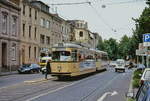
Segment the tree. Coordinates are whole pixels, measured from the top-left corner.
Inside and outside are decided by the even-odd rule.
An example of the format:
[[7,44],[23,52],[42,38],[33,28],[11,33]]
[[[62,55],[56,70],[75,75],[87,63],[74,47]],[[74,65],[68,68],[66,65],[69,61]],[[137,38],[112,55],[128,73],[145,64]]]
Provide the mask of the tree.
[[150,6],[150,0],[147,0],[146,3],[146,4]]
[[130,37],[129,39],[127,35],[124,35],[121,39],[120,43],[119,44],[119,57],[124,59],[128,58],[126,57],[129,56],[129,53],[130,49],[129,51],[130,47],[129,48]]
[[108,39],[110,40],[104,40],[104,44],[103,42],[104,46],[104,51],[106,51],[108,53],[109,59],[114,60],[118,58],[118,44],[116,40],[112,38]]
[[133,35],[131,39],[130,44],[132,46],[129,46],[133,48],[129,50],[132,50],[129,52],[134,52],[129,54],[134,58],[135,58],[135,52],[138,47],[138,44],[143,42],[143,34],[148,33],[150,33],[150,17],[149,19],[150,15],[150,0],[147,0],[146,3],[148,6],[149,7],[146,7],[143,11],[141,15],[138,19],[132,19],[135,21],[136,25],[136,29],[134,30],[133,31]]
[[98,42],[97,48],[100,50],[104,50],[104,45],[101,35],[100,38]]

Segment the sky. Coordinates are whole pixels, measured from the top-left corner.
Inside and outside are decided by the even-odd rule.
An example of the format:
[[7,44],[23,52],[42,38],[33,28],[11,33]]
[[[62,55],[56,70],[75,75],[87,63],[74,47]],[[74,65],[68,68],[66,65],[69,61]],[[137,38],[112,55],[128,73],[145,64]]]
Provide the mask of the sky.
[[[42,1],[49,5],[51,9],[49,10],[52,12],[56,11],[54,8],[57,8],[57,12],[61,17],[67,20],[84,20],[88,22],[88,27],[90,31],[99,33],[100,37],[101,35],[103,39],[108,39],[112,37],[113,38],[117,39],[117,41],[119,41],[123,35],[132,36],[132,29],[135,29],[135,22],[131,19],[133,18],[137,18],[141,15],[143,10],[146,6],[144,0],[40,0]],[[91,3],[91,7],[89,4],[75,5],[56,6],[52,6],[49,4],[63,3],[82,2],[87,2],[85,1],[90,1]],[[107,7],[103,8],[102,9],[102,5],[104,5]]]

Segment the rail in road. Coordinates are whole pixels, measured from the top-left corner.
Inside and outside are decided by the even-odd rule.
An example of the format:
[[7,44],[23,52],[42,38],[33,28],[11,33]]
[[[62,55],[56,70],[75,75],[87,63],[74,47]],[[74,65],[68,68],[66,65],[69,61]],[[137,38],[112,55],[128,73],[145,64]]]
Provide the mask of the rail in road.
[[[97,73],[96,75],[92,75],[88,77],[77,80],[69,81],[57,81],[56,79],[50,80],[46,81],[48,82],[25,83],[17,85],[17,86],[0,89],[0,101],[43,101],[41,100],[48,101],[53,101],[55,98],[55,101],[98,101],[98,100],[98,99],[102,99],[101,97],[106,93],[106,99],[105,97],[103,98],[104,101],[108,99],[107,96],[111,95],[110,93],[113,93],[114,95],[114,97],[115,97],[119,95],[120,97],[120,90],[128,90],[128,84],[130,80],[130,76],[131,72],[121,73],[116,73],[112,70],[108,70],[108,71],[101,73]],[[123,82],[125,84],[124,88],[115,87],[121,85],[122,85]],[[123,95],[122,98],[118,98],[124,100],[117,100],[114,98],[116,100],[113,101],[125,101]],[[117,94],[115,94],[112,92],[117,92]],[[122,95],[124,94],[121,91]],[[102,101],[103,100],[99,100],[100,101]],[[121,77],[121,81],[120,79]]]

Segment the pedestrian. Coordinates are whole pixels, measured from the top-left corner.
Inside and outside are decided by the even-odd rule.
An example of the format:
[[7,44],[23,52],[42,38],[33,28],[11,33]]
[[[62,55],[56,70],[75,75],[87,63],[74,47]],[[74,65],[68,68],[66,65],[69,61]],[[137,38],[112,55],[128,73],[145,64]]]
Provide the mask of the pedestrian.
[[51,73],[51,65],[50,64],[51,60],[48,60],[47,63],[46,68],[45,79],[47,79],[47,75]]

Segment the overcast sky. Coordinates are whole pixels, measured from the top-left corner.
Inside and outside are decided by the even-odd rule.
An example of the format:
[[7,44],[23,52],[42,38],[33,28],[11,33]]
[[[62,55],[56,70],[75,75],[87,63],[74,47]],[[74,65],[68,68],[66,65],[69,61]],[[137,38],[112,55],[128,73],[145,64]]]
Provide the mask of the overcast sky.
[[[132,28],[135,28],[135,24],[133,20],[132,21],[132,17],[134,18],[138,18],[146,6],[144,0],[40,0],[48,4],[57,3],[61,3],[80,2],[90,1],[92,2],[91,6],[87,4],[81,5],[77,5],[61,6],[57,6],[57,11],[59,15],[65,19],[70,20],[76,20],[74,19],[84,20],[88,22],[89,29],[93,32],[97,32],[101,35],[103,39],[108,39],[111,37],[112,37],[118,40],[124,35],[127,34],[125,35],[131,36],[132,34]],[[102,9],[102,5],[106,5],[106,7]],[[55,8],[56,6],[54,7],[50,6],[51,8]],[[123,2],[125,3],[122,3]]]

